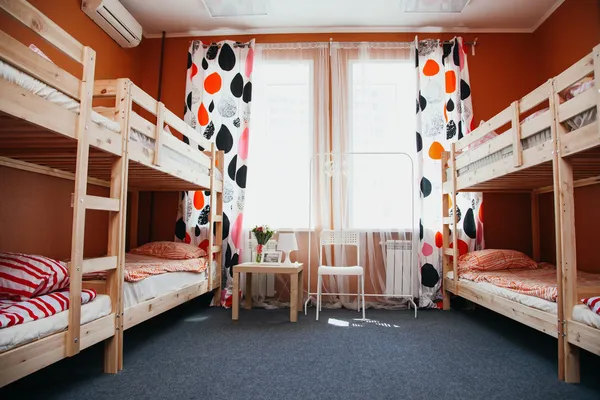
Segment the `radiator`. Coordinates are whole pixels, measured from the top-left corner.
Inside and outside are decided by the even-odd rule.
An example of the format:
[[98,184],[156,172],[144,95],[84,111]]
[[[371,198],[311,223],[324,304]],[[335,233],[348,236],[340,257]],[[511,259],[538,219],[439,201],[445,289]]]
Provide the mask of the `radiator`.
[[412,241],[408,240],[388,240],[384,242],[386,257],[386,284],[384,293],[389,296],[411,296],[413,293],[415,278],[413,273],[414,269],[413,262]]

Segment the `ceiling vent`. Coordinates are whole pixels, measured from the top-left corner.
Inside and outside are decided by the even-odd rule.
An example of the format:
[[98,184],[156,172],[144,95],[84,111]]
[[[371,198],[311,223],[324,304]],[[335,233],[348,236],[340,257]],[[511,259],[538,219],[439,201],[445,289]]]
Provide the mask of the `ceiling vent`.
[[267,16],[268,0],[202,0],[211,17],[216,18],[236,17],[259,16]]
[[82,0],[82,10],[114,40],[120,45],[125,48],[129,48],[137,46],[140,42],[142,38],[142,27],[125,8],[118,0]]
[[402,0],[402,8],[405,13],[462,13],[471,0]]

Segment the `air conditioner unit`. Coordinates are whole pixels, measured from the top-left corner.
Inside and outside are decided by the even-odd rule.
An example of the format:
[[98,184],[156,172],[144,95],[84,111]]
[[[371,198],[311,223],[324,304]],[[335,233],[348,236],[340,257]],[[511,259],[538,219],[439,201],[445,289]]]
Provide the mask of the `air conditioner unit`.
[[140,42],[142,38],[142,27],[125,8],[118,0],[82,0],[82,10],[122,47],[129,48],[137,46]]

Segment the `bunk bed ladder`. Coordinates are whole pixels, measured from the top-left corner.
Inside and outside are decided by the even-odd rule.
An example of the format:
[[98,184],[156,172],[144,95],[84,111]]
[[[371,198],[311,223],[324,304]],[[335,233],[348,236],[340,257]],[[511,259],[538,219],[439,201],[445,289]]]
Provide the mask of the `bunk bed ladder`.
[[[221,292],[221,274],[223,254],[222,252],[223,240],[223,187],[218,188],[215,171],[218,169],[223,177],[224,167],[224,151],[216,151],[215,143],[211,143],[211,149],[210,154],[211,158],[210,195],[209,230],[213,231],[208,233],[209,239],[208,254],[209,252],[209,266],[208,271],[209,286],[208,290],[214,290],[213,304],[217,305],[220,304]],[[217,275],[213,278],[213,260]]]
[[[122,206],[126,200],[127,170],[127,157],[117,157],[111,164],[110,197],[95,196],[87,194],[90,147],[91,141],[87,131],[91,123],[90,115],[92,98],[95,54],[91,48],[85,47],[84,52],[84,75],[81,88],[81,109],[77,129],[77,155],[73,201],[73,226],[71,256],[69,264],[70,284],[70,299],[69,322],[66,340],[66,356],[79,354],[81,342],[81,303],[82,277],[84,273],[107,271],[106,290],[112,301],[112,314],[115,318],[115,335],[108,339],[105,354],[105,371],[114,373],[118,371],[120,340],[118,335],[121,330],[119,319],[121,314],[120,293],[122,280],[124,247],[123,230],[125,210]],[[100,210],[110,212],[107,256],[83,260],[86,210]],[[128,98],[128,81],[124,80],[119,87],[121,96]],[[123,148],[126,149],[127,135],[122,135]],[[124,118],[127,114],[121,110],[120,118]]]
[[[456,182],[455,143],[451,144],[451,152],[443,152],[441,160],[442,174],[442,217],[443,229],[442,233],[443,243],[442,249],[443,271],[443,277],[442,282],[446,282],[448,272],[453,271],[453,289],[456,294],[458,288],[457,283],[458,279],[457,275],[458,257],[457,235]],[[443,290],[443,310],[450,310],[450,292],[446,286]],[[451,177],[447,177],[447,167],[450,165]],[[450,247],[450,238],[451,232],[450,227],[452,227],[452,247]],[[449,214],[452,209],[452,215]],[[452,262],[452,269],[450,266]]]

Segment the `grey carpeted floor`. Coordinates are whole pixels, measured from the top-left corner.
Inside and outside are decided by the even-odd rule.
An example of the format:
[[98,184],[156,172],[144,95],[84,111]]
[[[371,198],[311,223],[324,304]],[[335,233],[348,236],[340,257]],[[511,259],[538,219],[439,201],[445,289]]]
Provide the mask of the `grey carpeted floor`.
[[360,314],[347,310],[324,310],[320,323],[314,321],[314,308],[295,325],[288,322],[288,310],[242,310],[239,323],[231,323],[230,311],[215,308],[205,309],[198,299],[125,332],[125,369],[117,375],[102,374],[102,345],[94,346],[76,357],[62,361],[0,390],[0,399],[179,399],[436,399],[600,399],[600,383],[595,372],[600,370],[600,358],[583,353],[582,384],[570,385],[557,381],[556,340],[486,310],[468,311],[421,311],[417,320],[407,311],[367,311],[368,322],[354,321]]

